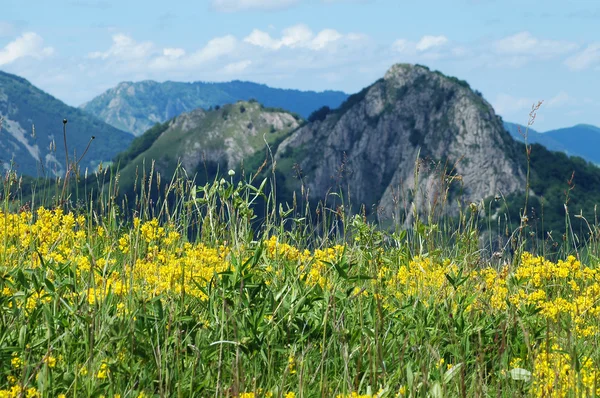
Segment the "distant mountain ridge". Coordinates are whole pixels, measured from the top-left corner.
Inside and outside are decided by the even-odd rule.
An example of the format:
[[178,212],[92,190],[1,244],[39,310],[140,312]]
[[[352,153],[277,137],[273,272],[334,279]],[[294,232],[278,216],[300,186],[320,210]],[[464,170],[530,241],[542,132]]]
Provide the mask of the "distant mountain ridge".
[[0,71],[0,115],[2,119],[0,135],[0,160],[4,169],[14,167],[17,172],[32,176],[59,176],[64,175],[66,161],[63,140],[63,119],[67,119],[67,140],[70,160],[82,155],[91,138],[95,137],[79,166],[83,170],[87,167],[94,167],[103,161],[108,162],[118,153],[127,148],[132,139],[131,135],[107,124],[79,109],[71,107],[34,86],[24,78]]
[[157,123],[163,123],[182,113],[198,108],[207,109],[243,100],[255,99],[265,106],[281,108],[306,118],[315,110],[324,106],[336,109],[349,95],[339,91],[329,91],[319,92],[272,88],[262,84],[240,81],[221,83],[196,82],[188,83],[167,81],[163,83],[148,80],[134,83],[130,82],[123,82],[79,107],[113,126],[136,135],[140,135]]
[[[563,152],[571,156],[579,156],[596,164],[600,164],[600,128],[591,125],[583,124],[579,124],[571,127],[556,129],[541,133],[529,128],[527,134],[527,143],[538,143],[544,146],[549,150]],[[517,140],[523,142],[527,127],[513,123],[504,122],[504,125],[508,132]]]

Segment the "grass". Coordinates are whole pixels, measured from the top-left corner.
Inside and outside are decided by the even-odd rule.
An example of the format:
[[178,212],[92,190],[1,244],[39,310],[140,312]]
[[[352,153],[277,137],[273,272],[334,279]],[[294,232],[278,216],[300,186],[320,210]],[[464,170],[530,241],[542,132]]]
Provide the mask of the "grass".
[[[276,181],[236,180],[233,174],[198,187],[183,177],[173,177],[158,200],[151,195],[153,176],[144,175],[134,203],[117,203],[118,177],[98,172],[96,188],[84,186],[82,197],[64,200],[61,181],[57,181],[56,197],[35,198],[24,204],[16,175],[9,172],[4,180],[0,224],[0,397],[59,397],[295,397],[592,396],[599,394],[600,274],[598,266],[597,226],[589,226],[591,235],[585,246],[570,246],[570,241],[547,247],[530,234],[524,218],[511,230],[504,224],[495,238],[480,235],[481,210],[475,203],[462,210],[456,219],[416,216],[410,228],[384,229],[361,214],[346,214],[343,205],[333,209],[322,203],[312,209],[294,204],[287,208],[265,189]],[[256,217],[257,205],[265,218],[258,224]]]

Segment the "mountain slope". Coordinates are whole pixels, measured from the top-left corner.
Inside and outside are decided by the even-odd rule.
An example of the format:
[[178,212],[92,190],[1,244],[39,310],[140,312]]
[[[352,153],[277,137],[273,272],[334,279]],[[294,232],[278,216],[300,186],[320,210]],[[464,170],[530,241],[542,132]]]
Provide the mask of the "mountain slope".
[[132,140],[131,135],[112,127],[79,109],[71,107],[35,87],[26,80],[11,74],[0,72],[0,118],[3,118],[0,135],[1,160],[4,169],[9,168],[12,160],[18,172],[32,176],[51,175],[63,175],[65,168],[65,154],[63,140],[63,118],[67,119],[67,137],[69,153],[81,156],[89,142],[91,137],[95,137],[87,153],[79,165],[82,169],[93,167],[102,161],[110,161],[116,154],[125,149]]
[[545,147],[549,150],[569,153],[568,146],[551,136],[545,133],[541,133],[531,128],[527,128],[526,126],[508,122],[503,122],[505,128],[516,141],[524,142],[525,140],[524,134],[527,134],[527,143],[532,144],[536,143]]
[[230,169],[235,169],[244,161],[265,147],[265,141],[271,145],[280,141],[300,125],[301,120],[287,112],[266,108],[255,101],[249,102],[240,101],[234,104],[226,105],[217,110],[207,111],[200,108],[181,115],[166,123],[156,126],[134,140],[130,148],[115,159],[115,163],[119,165],[122,185],[127,189],[134,183],[135,176],[140,174],[144,165],[148,173],[152,161],[156,161],[153,168],[167,178],[171,177],[179,164],[185,169],[188,176],[197,175],[203,179],[210,179],[216,177],[218,171],[223,175]]
[[600,153],[597,148],[600,148],[600,128],[590,125],[580,124],[575,126],[553,130],[543,133],[553,140],[559,143],[565,147],[565,152],[571,155],[580,156],[587,160],[600,165]]
[[[552,130],[541,133],[530,128],[528,131],[527,143],[532,144],[537,143],[542,145],[549,150],[563,152],[571,156],[578,156],[583,158],[596,164],[600,164],[600,154],[597,150],[600,145],[600,128],[590,125],[580,124],[570,127]],[[504,122],[504,126],[514,139],[523,142],[524,140],[523,134],[526,130],[525,126],[507,122]]]
[[124,82],[100,95],[89,102],[81,105],[81,109],[120,129],[139,135],[150,128],[156,123],[162,123],[182,113],[198,108],[206,109],[242,100],[254,99],[268,107],[278,107],[297,113],[305,118],[316,109],[325,106],[335,108],[348,97],[345,93],[337,91],[319,92],[278,89],[255,83],[236,81],[225,83],[214,83],[196,82],[192,83],[143,81],[138,83]]
[[[499,194],[507,195],[523,189],[525,180],[522,165],[519,161],[514,142],[489,104],[470,89],[467,83],[421,66],[399,64],[392,67],[383,78],[347,100],[339,109],[328,114],[322,113],[319,120],[315,120],[296,131],[279,146],[276,156],[289,189],[297,189],[299,182],[293,179],[294,172],[285,159],[292,157],[302,170],[304,180],[313,199],[323,199],[330,190],[348,189],[354,204],[376,205],[389,215],[397,206],[398,197],[417,184],[422,195],[406,198],[421,210],[435,206],[448,181],[454,180],[454,189],[461,190],[464,201],[477,202],[487,197]],[[451,171],[443,182],[435,171],[427,168],[434,163]],[[428,160],[420,162],[420,174],[415,184],[415,162],[419,158]]]

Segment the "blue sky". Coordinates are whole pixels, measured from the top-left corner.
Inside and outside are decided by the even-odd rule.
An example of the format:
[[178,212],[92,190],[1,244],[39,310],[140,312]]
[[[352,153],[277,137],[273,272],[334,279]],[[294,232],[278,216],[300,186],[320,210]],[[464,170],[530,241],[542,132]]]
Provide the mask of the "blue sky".
[[251,80],[277,87],[317,90],[335,89],[353,93],[379,79],[391,65],[398,62],[420,63],[467,81],[485,97],[506,120],[525,123],[532,104],[540,99],[544,101],[534,127],[541,131],[582,123],[600,125],[600,1],[448,0],[159,0],[3,0],[0,22],[0,70],[20,75],[70,105],[79,105],[122,81],[152,80],[207,81]]

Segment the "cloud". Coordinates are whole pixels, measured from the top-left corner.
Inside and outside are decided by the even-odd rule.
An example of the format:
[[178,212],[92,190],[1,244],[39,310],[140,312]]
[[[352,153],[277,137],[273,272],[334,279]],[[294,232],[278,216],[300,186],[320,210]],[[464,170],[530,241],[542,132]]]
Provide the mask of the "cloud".
[[391,46],[392,52],[401,54],[403,58],[403,62],[429,62],[441,59],[454,59],[466,57],[470,52],[467,48],[460,46],[450,46],[448,37],[442,35],[436,36],[430,35],[426,35],[421,37],[417,42],[405,39],[399,39],[393,42]]
[[163,49],[163,56],[168,57],[166,58],[177,59],[183,57],[186,53],[184,49],[178,48],[167,48]]
[[444,36],[433,36],[427,35],[422,37],[416,45],[416,49],[421,52],[426,51],[432,48],[441,46],[447,43],[448,39]]
[[418,53],[423,53],[433,49],[445,46],[449,41],[447,37],[442,35],[438,36],[426,35],[421,37],[419,41],[415,42],[405,39],[399,39],[392,43],[392,49],[397,52],[414,55]]
[[37,34],[33,32],[28,32],[23,34],[11,42],[7,44],[4,48],[0,50],[0,66],[3,65],[9,64],[21,58],[30,57],[39,59],[50,56],[54,53],[54,49],[51,47],[44,47],[44,40]]
[[524,31],[498,40],[492,45],[497,54],[505,55],[528,56],[536,56],[549,58],[569,53],[577,50],[579,46],[575,43],[567,41],[563,41],[540,39],[533,36],[530,32]]
[[112,36],[113,45],[109,49],[103,52],[92,52],[88,54],[88,58],[93,59],[101,59],[105,60],[110,58],[127,59],[132,60],[145,58],[154,51],[154,45],[150,42],[137,43],[137,42],[129,36],[121,33],[119,33]]
[[400,53],[410,51],[410,50],[417,45],[415,45],[409,41],[405,39],[397,39],[391,46],[393,50]]
[[224,67],[223,72],[227,74],[238,74],[244,71],[252,64],[252,60],[245,60],[241,61],[232,63],[229,64]]
[[87,58],[92,61],[103,61],[112,68],[113,72],[139,71],[141,73],[147,73],[153,71],[181,70],[192,69],[223,56],[230,54],[236,49],[237,39],[231,35],[213,38],[207,42],[205,46],[189,54],[184,48],[167,47],[161,49],[151,41],[139,42],[125,34],[119,33],[112,36],[112,44],[106,51],[97,51],[89,53]]
[[212,0],[211,4],[214,10],[222,12],[234,12],[252,10],[275,10],[287,8],[300,2],[300,0]]
[[215,38],[209,41],[203,48],[192,54],[190,56],[186,63],[190,66],[195,66],[215,59],[232,53],[236,49],[237,39],[231,35]]
[[[122,81],[137,81],[150,79],[160,81],[170,80],[177,81],[227,81],[233,79],[246,80],[286,87],[298,87],[298,81],[304,81],[303,89],[348,89],[348,81],[356,91],[380,77],[393,61],[389,59],[389,51],[374,44],[371,38],[359,32],[342,32],[332,29],[313,30],[308,25],[298,24],[279,30],[247,30],[245,34],[214,37],[199,43],[197,47],[177,46],[175,42],[163,46],[154,41],[143,40],[123,32],[114,32],[108,35],[106,46],[93,48],[81,59],[71,59],[45,74],[39,67],[36,78],[33,73],[24,73],[34,81],[43,83],[46,90],[67,100],[72,104],[79,104]],[[42,76],[51,74],[58,78],[52,79]],[[361,69],[369,66],[373,69],[365,72]],[[334,80],[328,79],[334,74],[338,77]]]
[[280,42],[272,38],[268,33],[261,31],[255,28],[251,33],[251,34],[244,38],[244,42],[249,43],[256,46],[271,49],[277,49],[281,47]]
[[[325,29],[321,31],[315,36],[311,29],[301,23],[287,28],[282,31],[282,36],[278,39],[272,37],[269,33],[255,29],[248,36],[244,38],[244,42],[260,47],[271,50],[278,50],[285,47],[290,48],[305,48],[313,50],[322,50],[331,44],[345,37],[334,29]],[[347,35],[348,40],[358,39],[358,35]]]
[[596,42],[589,45],[582,51],[566,59],[565,62],[566,66],[572,70],[577,71],[587,69],[591,66],[600,62],[600,43]]

